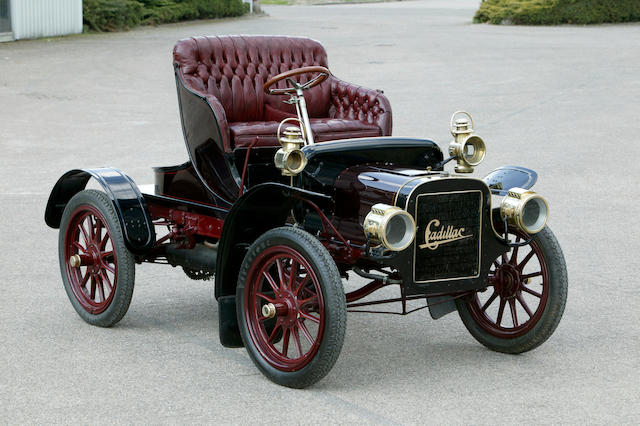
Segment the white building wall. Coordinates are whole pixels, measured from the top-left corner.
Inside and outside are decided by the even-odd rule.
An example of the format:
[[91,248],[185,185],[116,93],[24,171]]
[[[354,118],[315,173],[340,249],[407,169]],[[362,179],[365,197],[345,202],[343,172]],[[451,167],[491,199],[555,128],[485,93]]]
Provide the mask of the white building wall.
[[81,33],[83,28],[82,11],[82,0],[10,0],[12,32],[15,39],[33,38],[64,35],[69,34]]

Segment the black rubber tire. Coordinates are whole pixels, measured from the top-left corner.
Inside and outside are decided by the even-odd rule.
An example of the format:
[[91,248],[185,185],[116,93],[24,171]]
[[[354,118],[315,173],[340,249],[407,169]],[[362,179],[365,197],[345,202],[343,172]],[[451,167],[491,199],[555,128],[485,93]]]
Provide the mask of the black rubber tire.
[[[120,321],[126,313],[132,300],[135,278],[135,262],[134,257],[126,247],[119,219],[112,202],[105,193],[95,190],[83,190],[70,199],[62,215],[59,237],[59,260],[62,278],[65,289],[73,307],[81,318],[88,323],[99,327],[111,327]],[[74,212],[83,205],[91,206],[98,210],[106,220],[106,225],[111,234],[113,247],[117,257],[117,283],[114,295],[106,309],[98,314],[93,314],[84,309],[76,297],[71,287],[67,273],[67,264],[68,260],[65,255],[65,233]]]
[[[240,269],[236,295],[237,312],[240,331],[245,347],[254,363],[265,376],[277,384],[293,388],[305,388],[321,380],[333,367],[341,351],[344,340],[346,325],[346,300],[340,274],[334,261],[327,250],[317,239],[307,232],[295,227],[286,226],[269,230],[253,243],[246,254]],[[299,251],[310,264],[318,277],[324,301],[325,323],[323,335],[318,351],[312,360],[300,370],[288,372],[282,371],[269,364],[261,355],[251,339],[245,319],[243,295],[249,270],[257,255],[269,247],[284,245]]]
[[511,354],[517,354],[532,350],[546,341],[553,333],[561,320],[566,304],[568,288],[568,280],[565,260],[560,245],[550,228],[546,227],[541,231],[531,236],[541,249],[546,264],[548,268],[549,280],[549,292],[545,308],[537,323],[526,333],[517,337],[509,338],[500,338],[489,333],[481,327],[477,323],[470,313],[466,300],[462,298],[456,300],[456,304],[461,320],[474,338],[489,349],[499,352]]

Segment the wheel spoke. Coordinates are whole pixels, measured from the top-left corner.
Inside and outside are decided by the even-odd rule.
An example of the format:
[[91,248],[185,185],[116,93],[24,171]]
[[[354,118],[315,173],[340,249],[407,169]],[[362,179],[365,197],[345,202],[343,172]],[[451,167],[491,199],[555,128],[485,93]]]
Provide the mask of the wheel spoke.
[[531,318],[533,317],[533,313],[524,299],[521,294],[517,294],[517,299],[526,312],[529,316]]
[[295,296],[298,297],[299,293],[308,283],[310,278],[309,274],[307,274],[302,281],[295,290],[294,293]]
[[518,321],[516,308],[515,299],[509,299],[509,304],[512,318],[514,327],[518,327],[519,325]]
[[294,343],[299,353],[300,358],[301,357],[303,356],[303,352],[299,334],[298,330],[295,326],[293,327],[292,328],[292,332],[294,339]]
[[98,218],[96,218],[96,221],[94,238],[96,242],[100,241],[101,239],[102,225],[102,221]]
[[267,271],[264,271],[263,274],[272,288],[274,292],[278,292],[279,290],[277,283],[275,281]]
[[114,251],[109,251],[107,252],[103,252],[100,254],[102,258],[106,257],[113,256]]
[[498,312],[497,320],[496,321],[496,325],[499,326],[501,325],[503,315],[506,303],[505,299],[501,298],[500,300],[500,304]]
[[290,334],[290,330],[291,329],[288,328],[284,329],[283,343],[282,350],[282,355],[286,357],[287,355],[288,357],[288,351]]
[[494,268],[499,268],[500,266],[500,264],[496,259],[493,263],[493,265],[496,267]]
[[293,290],[293,285],[296,280],[298,267],[298,262],[294,259],[292,259],[291,262],[291,268],[290,266],[288,285],[289,290]]
[[92,240],[90,239],[86,229],[85,228],[86,219],[82,221],[78,226],[80,229],[85,241],[85,244],[87,247],[90,242]]
[[97,287],[98,293],[101,299],[100,301],[103,302],[106,300],[104,289],[104,286],[101,278],[98,274],[98,276],[96,276]]
[[272,343],[275,338],[276,338],[278,329],[282,328],[280,323],[276,323],[276,324],[270,335],[268,339],[268,343]]
[[115,269],[109,265],[105,263],[103,263],[103,265],[104,269],[105,269],[110,272],[114,274],[115,276]]
[[521,290],[533,295],[539,298],[541,298],[542,294],[535,291],[523,285],[521,286]]
[[103,283],[106,283],[109,290],[110,291],[114,290],[113,289],[113,286],[110,280],[109,279],[107,274],[104,269],[101,269],[100,273]]
[[270,303],[275,303],[275,299],[272,298],[268,296],[261,292],[257,292],[256,295],[256,296],[265,300],[269,302]]
[[490,306],[497,297],[498,295],[498,293],[494,291],[494,292],[490,297],[485,303],[482,307],[481,310],[483,312]]
[[517,268],[521,271],[535,253],[534,252],[532,249],[523,260],[520,264],[517,265]]
[[86,251],[85,247],[82,246],[79,241],[74,241],[73,243],[73,247],[74,246],[83,252],[87,252]]
[[99,246],[100,250],[104,250],[105,249],[107,244],[109,240],[109,235],[107,232],[104,237],[102,239]]
[[315,286],[313,285],[309,286],[309,280],[305,279],[305,284],[300,289],[299,293],[296,297],[304,297],[305,293],[310,296],[317,296],[317,294],[315,291]]
[[278,286],[284,290],[285,288],[286,290],[286,281],[284,271],[284,267],[283,267],[281,259],[276,259],[276,263],[278,272],[278,277],[280,282],[280,286]]
[[524,280],[534,277],[543,275],[542,274],[542,271],[539,271],[537,272],[524,275],[521,276],[521,279]]
[[[514,266],[517,262],[517,258],[518,252],[519,247],[517,246],[513,248],[510,260],[509,259],[509,263]],[[518,235],[514,243],[518,243],[520,240],[521,239]]]
[[91,241],[94,241],[95,239],[95,228],[93,215],[88,215],[87,217],[89,226],[88,230],[88,234],[91,239]]
[[301,306],[302,306],[309,303],[314,300],[316,300],[318,299],[317,295],[315,295],[308,298],[299,300],[298,301],[300,305]]
[[92,274],[91,278],[90,295],[90,299],[94,300],[95,299],[96,285],[96,281],[94,276]]
[[82,281],[80,285],[80,287],[85,287],[87,283],[88,282],[91,275],[88,270],[87,270],[84,277],[83,277]]
[[309,314],[303,311],[300,311],[300,315],[305,318],[315,323],[320,323],[320,319]]
[[315,340],[311,335],[308,329],[304,323],[303,321],[299,321],[298,323],[301,331],[310,344],[313,345],[315,342]]

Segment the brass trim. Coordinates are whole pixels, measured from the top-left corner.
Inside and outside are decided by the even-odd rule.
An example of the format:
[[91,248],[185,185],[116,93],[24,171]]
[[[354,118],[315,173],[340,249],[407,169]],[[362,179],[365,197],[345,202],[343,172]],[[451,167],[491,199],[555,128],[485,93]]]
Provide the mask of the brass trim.
[[[502,240],[503,234],[498,232],[494,226],[493,215],[493,203],[491,190],[487,184],[481,179],[473,177],[463,176],[448,176],[446,177],[436,177],[440,180],[455,179],[464,179],[476,181],[482,183],[486,187],[489,194],[489,213],[491,221],[491,227],[494,233],[494,235]],[[404,209],[408,211],[408,204],[415,190],[421,186],[419,185],[412,189],[412,190],[407,196],[405,203]]]
[[280,169],[283,176],[295,176],[301,172],[306,166],[307,162],[306,156],[301,149],[305,144],[302,130],[296,127],[287,127],[281,135],[281,126],[288,120],[292,118],[287,118],[281,122],[278,128],[278,139],[282,147],[276,153],[274,157],[274,163],[276,168]]
[[[522,188],[514,187],[509,190],[507,195],[503,199],[500,206],[500,215],[503,220],[506,218],[508,222],[529,234],[534,234],[541,231],[546,226],[549,215],[549,206],[545,198],[534,191]],[[528,228],[523,221],[523,217],[524,207],[532,200],[541,200],[545,207],[545,216],[542,224],[535,228]]]
[[[480,194],[480,204],[478,213],[480,217],[478,241],[478,264],[477,262],[478,272],[476,275],[451,278],[420,281],[416,281],[416,262],[418,245],[417,245],[417,239],[413,239],[416,243],[414,245],[413,268],[413,282],[419,284],[434,282],[440,282],[467,279],[480,277],[481,273],[482,234],[483,226],[483,216],[482,212],[484,207],[484,195],[482,190],[463,190],[459,191],[452,191],[421,194],[416,197],[414,216],[417,220],[418,199],[423,196],[441,195],[461,193],[467,193],[476,192]],[[407,198],[407,205],[408,203],[410,198]]]
[[267,318],[273,318],[276,314],[276,309],[275,305],[271,303],[268,303],[262,306],[262,315]]
[[73,255],[69,258],[69,265],[74,268],[80,267],[81,265],[81,257],[77,254]]
[[[420,179],[426,179],[430,180],[434,178],[439,178],[439,176],[417,176],[407,181],[403,184],[400,187],[396,192],[394,199],[393,205],[397,207],[397,201],[402,189],[410,183]],[[406,204],[405,206],[405,211],[406,209]]]
[[[366,216],[362,225],[364,231],[367,238],[375,242],[379,242],[386,248],[393,251],[401,251],[406,249],[415,241],[416,231],[416,224],[414,219],[409,212],[398,207],[379,203],[372,206],[371,210]],[[408,232],[412,237],[402,244],[394,247],[388,241],[386,235],[387,227],[390,221],[397,216],[403,216],[408,222],[408,228],[404,230]],[[404,237],[408,234],[405,232]]]
[[[449,131],[455,139],[449,143],[449,155],[455,157],[457,164],[454,169],[456,173],[471,173],[474,171],[473,167],[479,165],[484,159],[486,155],[486,145],[481,137],[474,133],[474,124],[473,119],[469,113],[465,111],[455,111],[451,117]],[[465,152],[468,146],[472,146],[475,150],[470,158],[466,157]],[[464,114],[468,118],[460,118],[454,121],[454,118],[459,114]]]

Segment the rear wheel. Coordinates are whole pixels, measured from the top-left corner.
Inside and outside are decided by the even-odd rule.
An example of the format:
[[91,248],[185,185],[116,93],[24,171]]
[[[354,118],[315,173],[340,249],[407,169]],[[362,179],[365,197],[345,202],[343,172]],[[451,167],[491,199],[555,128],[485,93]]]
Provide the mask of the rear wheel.
[[236,299],[241,334],[247,351],[258,368],[271,380],[282,385],[295,388],[304,388],[323,378],[331,369],[337,360],[343,344],[346,324],[346,303],[340,275],[334,261],[321,243],[307,232],[293,227],[283,227],[268,231],[254,242],[247,252],[240,270]]
[[120,321],[127,311],[131,301],[134,286],[135,266],[134,257],[126,248],[120,224],[112,202],[103,192],[92,190],[84,190],[75,195],[66,206],[61,221],[59,241],[59,258],[62,277],[66,292],[77,313],[88,323],[99,326],[108,327]]
[[[459,314],[468,331],[482,344],[493,350],[506,353],[521,353],[535,348],[548,339],[555,330],[562,316],[566,303],[568,282],[565,261],[560,247],[555,237],[549,228],[545,228],[541,231],[533,235],[530,243],[522,247],[512,249],[495,260],[490,270],[487,289],[456,301]],[[517,243],[531,238],[519,229],[509,227],[509,233]]]

